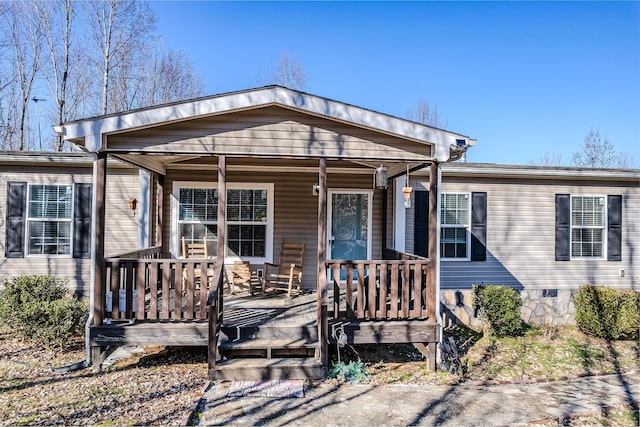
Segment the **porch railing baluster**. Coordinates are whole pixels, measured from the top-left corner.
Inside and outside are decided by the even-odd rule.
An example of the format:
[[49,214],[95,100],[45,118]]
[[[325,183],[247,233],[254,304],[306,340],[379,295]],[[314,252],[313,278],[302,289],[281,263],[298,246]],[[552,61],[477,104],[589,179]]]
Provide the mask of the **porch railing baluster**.
[[[333,310],[329,310],[335,319],[375,320],[412,319],[424,318],[428,312],[429,304],[426,298],[430,287],[435,287],[435,283],[431,284],[427,282],[426,277],[431,264],[429,260],[423,258],[413,259],[372,261],[368,260],[347,261],[343,260],[327,260],[326,267],[332,271],[334,289],[333,294]],[[342,300],[346,301],[346,311],[342,310]],[[357,284],[354,289],[354,278]]]

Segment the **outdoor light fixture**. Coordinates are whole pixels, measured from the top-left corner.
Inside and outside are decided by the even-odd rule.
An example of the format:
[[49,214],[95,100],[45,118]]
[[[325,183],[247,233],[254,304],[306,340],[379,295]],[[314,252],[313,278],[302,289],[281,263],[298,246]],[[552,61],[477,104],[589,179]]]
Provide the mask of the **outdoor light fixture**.
[[402,191],[404,195],[404,207],[408,209],[409,208],[411,208],[411,195],[413,191],[413,187],[402,187]]
[[405,187],[401,188],[404,195],[404,207],[408,209],[411,208],[411,194],[413,190],[413,189],[409,184],[409,167],[407,164],[406,182]]
[[313,196],[318,196],[320,191],[320,189],[319,184],[314,184],[312,188],[312,192]]
[[137,208],[137,204],[138,202],[136,198],[131,198],[129,201],[129,209],[132,217],[136,215]]
[[382,165],[376,169],[374,177],[375,177],[375,184],[378,189],[387,189],[388,184],[388,180],[387,169],[384,165]]

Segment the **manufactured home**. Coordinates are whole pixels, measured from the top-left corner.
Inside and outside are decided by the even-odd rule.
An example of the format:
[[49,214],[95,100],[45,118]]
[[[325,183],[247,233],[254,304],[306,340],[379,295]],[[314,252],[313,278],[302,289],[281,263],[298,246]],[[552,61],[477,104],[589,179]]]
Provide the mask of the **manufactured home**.
[[523,316],[527,321],[563,324],[572,322],[572,293],[583,283],[638,289],[637,250],[640,210],[640,171],[599,170],[456,163],[475,142],[470,137],[289,89],[273,86],[91,118],[65,124],[56,130],[85,154],[5,153],[0,155],[0,215],[4,249],[0,255],[0,279],[27,273],[47,273],[68,278],[76,295],[91,296],[89,343],[94,367],[118,345],[157,345],[208,346],[211,378],[323,377],[327,370],[329,345],[349,343],[413,343],[425,354],[433,370],[443,324],[452,320],[475,324],[470,293],[472,284],[502,284],[518,289],[524,300]]
[[[640,170],[600,169],[461,163],[449,163],[442,166],[439,253],[440,300],[446,312],[465,324],[479,325],[479,320],[472,314],[471,289],[472,284],[492,284],[505,285],[518,290],[523,300],[522,316],[526,322],[542,324],[571,324],[575,322],[575,308],[571,298],[580,285],[588,284],[608,286],[614,288],[640,290],[640,273],[637,247],[640,243]],[[410,208],[404,208],[404,199],[401,190],[406,181],[396,183],[395,210],[396,214],[394,247],[397,251],[425,255],[422,237],[428,218],[425,214],[428,180],[426,170],[410,174],[409,181],[412,188]]]

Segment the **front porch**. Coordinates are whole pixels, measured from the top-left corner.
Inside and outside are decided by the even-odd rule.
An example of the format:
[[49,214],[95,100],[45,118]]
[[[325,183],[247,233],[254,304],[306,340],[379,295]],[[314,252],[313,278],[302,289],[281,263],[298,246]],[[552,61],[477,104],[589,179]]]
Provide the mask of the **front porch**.
[[[437,284],[439,163],[458,158],[473,142],[468,137],[364,109],[280,87],[265,87],[69,123],[60,128],[65,139],[95,154],[92,241],[92,325],[90,335],[94,366],[98,366],[110,347],[123,344],[208,345],[210,377],[260,376],[321,375],[328,366],[328,345],[333,342],[368,343],[413,342],[422,344],[433,370],[439,338]],[[307,294],[291,299],[285,310],[270,317],[257,296],[238,306],[227,293],[228,273],[224,267],[238,261],[248,262],[257,277],[268,263],[277,262],[278,242],[287,240],[306,244],[300,282]],[[105,192],[107,156],[139,167],[148,192],[139,200],[146,209],[140,219],[141,250],[115,257],[105,255]],[[395,179],[408,183],[409,172],[430,166],[428,224],[424,237],[428,247],[428,259],[390,251],[396,202],[386,187]],[[303,307],[309,324],[296,333],[272,322],[291,318],[293,306]],[[206,259],[188,258],[179,241],[204,244]],[[279,369],[287,364],[284,358],[309,358],[310,370]],[[249,318],[257,312],[264,323],[240,325],[236,321]],[[240,355],[262,356],[251,360],[231,357]],[[260,359],[264,367],[244,368]]]
[[[435,318],[435,301],[431,301],[427,284],[428,260],[327,261],[325,265],[331,278],[328,307],[317,317],[318,293],[314,290],[289,299],[285,293],[277,291],[254,295],[246,291],[231,296],[222,266],[214,260],[181,260],[152,258],[160,253],[159,247],[105,259],[106,285],[102,292],[111,310],[103,312],[104,322],[89,329],[95,367],[112,349],[122,345],[209,346],[209,377],[219,379],[322,378],[326,373],[328,365],[321,363],[321,354],[344,333],[342,344],[403,343],[416,343],[419,348],[427,348],[428,366],[435,367],[435,345],[439,340],[440,328]],[[213,279],[207,280],[205,272],[201,283],[207,283],[206,290],[188,281],[185,290],[182,286],[185,271],[205,271],[206,267],[214,270]],[[319,341],[319,330],[328,332],[326,342]],[[130,258],[131,254],[149,258]]]

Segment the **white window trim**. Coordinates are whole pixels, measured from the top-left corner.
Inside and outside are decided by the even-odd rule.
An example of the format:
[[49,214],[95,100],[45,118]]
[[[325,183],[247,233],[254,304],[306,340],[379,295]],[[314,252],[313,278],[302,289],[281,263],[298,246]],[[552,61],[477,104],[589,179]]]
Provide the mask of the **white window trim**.
[[[581,261],[607,260],[608,223],[608,199],[606,195],[582,194],[570,194],[570,205],[569,220],[570,224],[569,231],[569,244],[570,260]],[[603,215],[604,223],[602,227],[575,227],[578,228],[598,229],[602,228],[603,231],[602,236],[602,257],[584,256],[573,256],[573,231],[574,227],[573,220],[573,207],[574,197],[584,197],[603,198],[603,208],[604,210]]]
[[[227,240],[225,242],[225,255],[224,260],[225,264],[233,264],[234,261],[248,261],[253,264],[273,263],[274,196],[274,183],[235,183],[227,183],[227,190],[251,189],[252,190],[267,190],[267,217],[265,247],[265,257],[251,257],[227,256],[228,246]],[[174,181],[173,185],[171,199],[171,254],[172,258],[178,258],[181,250],[178,232],[179,202],[179,193],[181,188],[217,189],[217,182],[204,182]],[[228,239],[228,230],[224,237]],[[228,229],[228,221],[225,221]]]
[[[405,252],[406,238],[406,224],[407,208],[404,207],[404,194],[402,193],[402,189],[406,184],[406,177],[400,177],[395,179],[395,185],[394,189],[395,193],[394,216],[394,250],[401,252]],[[415,209],[415,199],[412,201],[414,211]],[[412,195],[413,199],[416,196]]]
[[[75,216],[74,207],[75,209],[75,189],[73,183],[28,183],[27,187],[26,204],[25,226],[24,235],[24,258],[73,258],[74,249],[73,245],[74,241],[74,227],[73,220]],[[30,218],[29,212],[32,187],[35,186],[62,186],[71,187],[71,193],[72,197],[71,202],[71,217],[68,219],[57,219],[35,218]],[[29,249],[30,223],[33,221],[70,222],[69,250],[69,254],[31,254]]]
[[[374,192],[372,190],[354,189],[344,189],[337,188],[333,189],[328,189],[327,212],[327,223],[328,227],[327,231],[330,231],[332,222],[332,194],[364,194],[368,195],[368,214],[367,219],[368,223],[367,232],[367,259],[372,260],[372,213]],[[327,232],[327,259],[332,259],[331,248],[331,240],[332,238],[331,233]]]
[[[441,261],[463,262],[471,260],[471,236],[472,200],[470,192],[441,192],[441,200],[438,212],[439,232],[438,247],[441,248],[442,231],[441,233],[442,228],[465,228],[466,250],[466,255],[464,258],[456,257],[445,257],[441,250],[440,257]],[[441,224],[442,219],[441,217],[442,205],[445,195],[466,195],[468,202],[468,214],[469,216],[467,225],[459,224]]]

